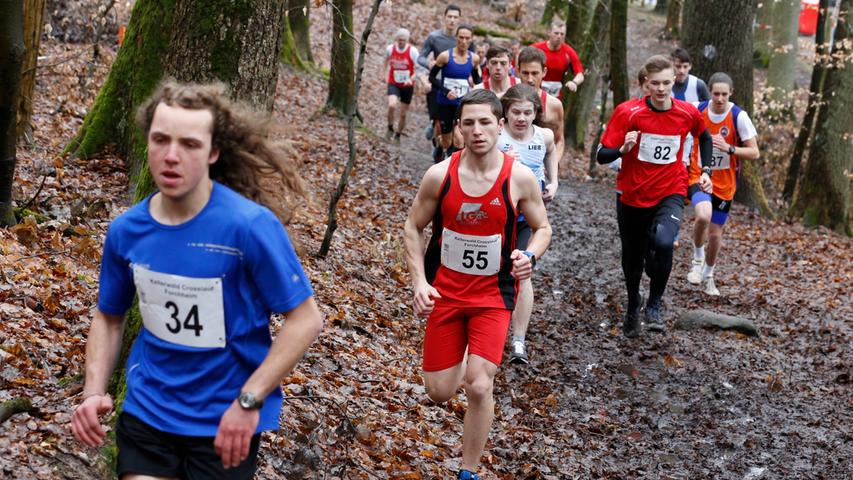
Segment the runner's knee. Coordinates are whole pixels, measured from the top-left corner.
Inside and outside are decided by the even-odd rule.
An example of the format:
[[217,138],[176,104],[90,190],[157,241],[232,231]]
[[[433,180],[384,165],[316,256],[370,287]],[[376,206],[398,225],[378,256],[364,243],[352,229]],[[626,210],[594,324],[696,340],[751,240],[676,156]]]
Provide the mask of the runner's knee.
[[484,372],[472,374],[466,374],[465,381],[465,392],[470,402],[479,402],[486,401],[492,397],[493,387],[493,380],[489,375]]

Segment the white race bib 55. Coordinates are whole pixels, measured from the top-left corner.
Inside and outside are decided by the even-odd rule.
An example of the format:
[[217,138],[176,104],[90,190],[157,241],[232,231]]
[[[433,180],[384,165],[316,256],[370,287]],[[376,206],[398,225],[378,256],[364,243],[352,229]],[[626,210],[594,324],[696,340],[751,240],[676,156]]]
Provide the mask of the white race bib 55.
[[458,272],[467,274],[485,276],[497,274],[500,269],[502,234],[487,236],[466,235],[454,232],[448,229],[444,229],[442,236],[441,263],[446,267]]
[[133,265],[134,282],[137,289],[140,310],[145,328],[162,340],[185,346],[201,348],[224,348],[226,344],[222,283],[222,278],[193,278],[155,272],[138,265]]

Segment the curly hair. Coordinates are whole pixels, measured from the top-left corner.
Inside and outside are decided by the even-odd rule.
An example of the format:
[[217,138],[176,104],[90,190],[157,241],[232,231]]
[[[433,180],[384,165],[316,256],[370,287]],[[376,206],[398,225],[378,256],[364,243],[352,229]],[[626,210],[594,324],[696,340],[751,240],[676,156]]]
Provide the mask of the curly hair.
[[136,118],[137,124],[147,139],[158,104],[162,104],[193,110],[209,110],[212,115],[212,147],[219,150],[219,159],[210,166],[210,178],[229,187],[246,197],[271,209],[286,223],[293,214],[287,198],[285,208],[279,207],[268,190],[261,187],[261,178],[279,175],[285,188],[285,194],[292,193],[306,199],[305,185],[293,160],[294,152],[286,144],[270,139],[270,120],[247,105],[230,99],[227,86],[222,83],[199,84],[178,82],[173,79],[165,79],[148,100],[139,107]]

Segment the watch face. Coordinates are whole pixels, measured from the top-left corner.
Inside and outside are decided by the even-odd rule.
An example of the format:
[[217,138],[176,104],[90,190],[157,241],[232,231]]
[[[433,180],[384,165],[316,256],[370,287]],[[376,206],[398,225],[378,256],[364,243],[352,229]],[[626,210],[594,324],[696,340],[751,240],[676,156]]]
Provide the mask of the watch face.
[[257,402],[253,394],[252,393],[244,392],[239,396],[238,401],[241,407],[247,409],[251,409],[256,408]]

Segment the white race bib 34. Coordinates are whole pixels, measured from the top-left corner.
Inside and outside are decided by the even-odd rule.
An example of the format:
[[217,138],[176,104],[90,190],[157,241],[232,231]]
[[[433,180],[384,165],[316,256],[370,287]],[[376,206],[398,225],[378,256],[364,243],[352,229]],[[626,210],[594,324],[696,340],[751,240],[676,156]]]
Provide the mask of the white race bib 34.
[[146,329],[162,340],[179,345],[201,348],[221,348],[226,346],[226,339],[222,283],[222,278],[193,278],[155,272],[138,265],[133,265],[133,274],[138,296],[140,312]]

